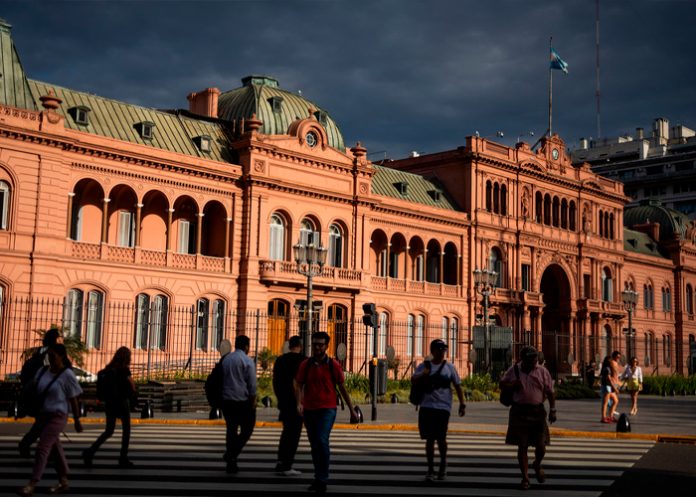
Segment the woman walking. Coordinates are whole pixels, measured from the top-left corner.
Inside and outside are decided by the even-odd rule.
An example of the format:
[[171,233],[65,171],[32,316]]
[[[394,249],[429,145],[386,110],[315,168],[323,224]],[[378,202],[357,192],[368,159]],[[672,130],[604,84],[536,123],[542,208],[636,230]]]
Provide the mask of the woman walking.
[[632,404],[630,415],[637,415],[637,405],[638,395],[642,388],[643,378],[641,366],[638,366],[638,359],[632,356],[621,377],[626,383],[626,390],[630,393]]
[[130,406],[135,393],[135,386],[129,369],[131,362],[131,350],[125,346],[118,349],[110,362],[100,374],[104,376],[106,426],[105,430],[90,447],[83,452],[82,456],[86,466],[91,467],[95,455],[100,446],[113,435],[117,419],[121,419],[122,429],[122,436],[119,462],[119,466],[123,468],[131,468],[135,465],[128,458],[128,451],[131,427],[130,420]]
[[21,497],[29,497],[33,495],[36,486],[43,476],[49,457],[54,459],[59,480],[57,485],[50,488],[50,493],[55,494],[66,492],[69,488],[68,479],[69,467],[60,440],[60,435],[64,430],[67,423],[68,407],[72,408],[76,433],[83,432],[79,417],[79,409],[77,397],[83,392],[72,370],[65,346],[61,343],[49,346],[48,353],[49,366],[41,368],[36,375],[37,391],[40,401],[39,411],[36,422],[39,426],[40,432],[31,479],[28,483],[17,492]]

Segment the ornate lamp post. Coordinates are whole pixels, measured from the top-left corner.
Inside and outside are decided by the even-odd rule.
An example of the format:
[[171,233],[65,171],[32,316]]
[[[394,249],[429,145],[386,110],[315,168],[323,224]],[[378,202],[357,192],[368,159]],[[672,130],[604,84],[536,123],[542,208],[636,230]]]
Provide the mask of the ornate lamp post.
[[320,274],[325,264],[328,250],[321,245],[317,246],[313,244],[304,245],[301,241],[293,246],[293,252],[298,272],[307,277],[307,322],[306,335],[304,341],[305,356],[311,356],[311,338],[313,322],[312,318],[313,312],[312,292],[313,290],[313,277]]
[[488,314],[489,296],[493,290],[493,285],[496,281],[498,273],[490,269],[480,269],[476,268],[473,272],[475,287],[476,291],[483,296],[484,322],[484,347],[486,371],[491,372],[491,355],[490,332]]
[[628,361],[632,356],[632,344],[635,333],[632,326],[632,314],[635,309],[638,298],[638,293],[631,289],[626,289],[622,291],[622,299],[625,309],[628,314],[628,327],[626,331],[627,355],[626,360]]

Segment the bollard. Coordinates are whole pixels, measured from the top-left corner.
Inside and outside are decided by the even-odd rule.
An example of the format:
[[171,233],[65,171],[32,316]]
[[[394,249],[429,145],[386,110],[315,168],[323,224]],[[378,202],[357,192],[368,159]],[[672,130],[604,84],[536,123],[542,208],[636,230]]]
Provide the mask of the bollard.
[[266,408],[272,407],[272,399],[268,396],[264,396],[261,400],[263,406]]
[[149,400],[147,400],[144,405],[141,411],[141,419],[148,419],[153,417],[154,413],[153,409]]
[[392,393],[391,398],[391,403],[393,404],[397,404],[399,401],[398,397],[396,393]]
[[216,407],[212,407],[210,411],[209,416],[209,420],[215,420],[220,419],[222,418],[222,414],[220,409]]
[[17,401],[13,401],[10,405],[7,416],[10,417],[14,417],[16,421],[19,417],[19,405]]
[[87,408],[83,402],[79,402],[79,411],[80,417],[86,417],[87,412]]
[[616,433],[626,433],[631,432],[631,427],[630,423],[629,418],[624,412],[619,417],[616,428]]

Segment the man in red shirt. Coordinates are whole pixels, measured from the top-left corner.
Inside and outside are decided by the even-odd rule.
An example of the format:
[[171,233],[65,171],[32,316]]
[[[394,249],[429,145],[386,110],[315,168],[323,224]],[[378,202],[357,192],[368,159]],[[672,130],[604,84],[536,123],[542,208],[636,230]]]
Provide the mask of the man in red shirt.
[[329,438],[336,416],[337,404],[336,389],[337,387],[349,410],[351,423],[357,422],[357,416],[350,398],[347,393],[344,386],[344,375],[340,364],[335,360],[329,357],[326,352],[331,337],[326,332],[315,332],[311,336],[312,356],[301,363],[295,378],[295,390],[298,413],[303,416],[305,426],[311,449],[311,454],[315,472],[314,481],[308,489],[322,495],[326,493],[329,476],[330,451]]

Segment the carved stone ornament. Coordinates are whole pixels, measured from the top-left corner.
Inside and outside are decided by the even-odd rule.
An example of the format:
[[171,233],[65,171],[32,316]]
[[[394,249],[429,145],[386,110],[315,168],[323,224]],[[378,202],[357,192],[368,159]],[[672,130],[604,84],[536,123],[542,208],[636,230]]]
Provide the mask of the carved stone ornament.
[[261,173],[265,172],[265,161],[261,160],[255,160],[254,163],[254,171]]
[[360,194],[365,195],[369,194],[368,193],[368,184],[366,183],[360,183],[359,188],[359,190]]

